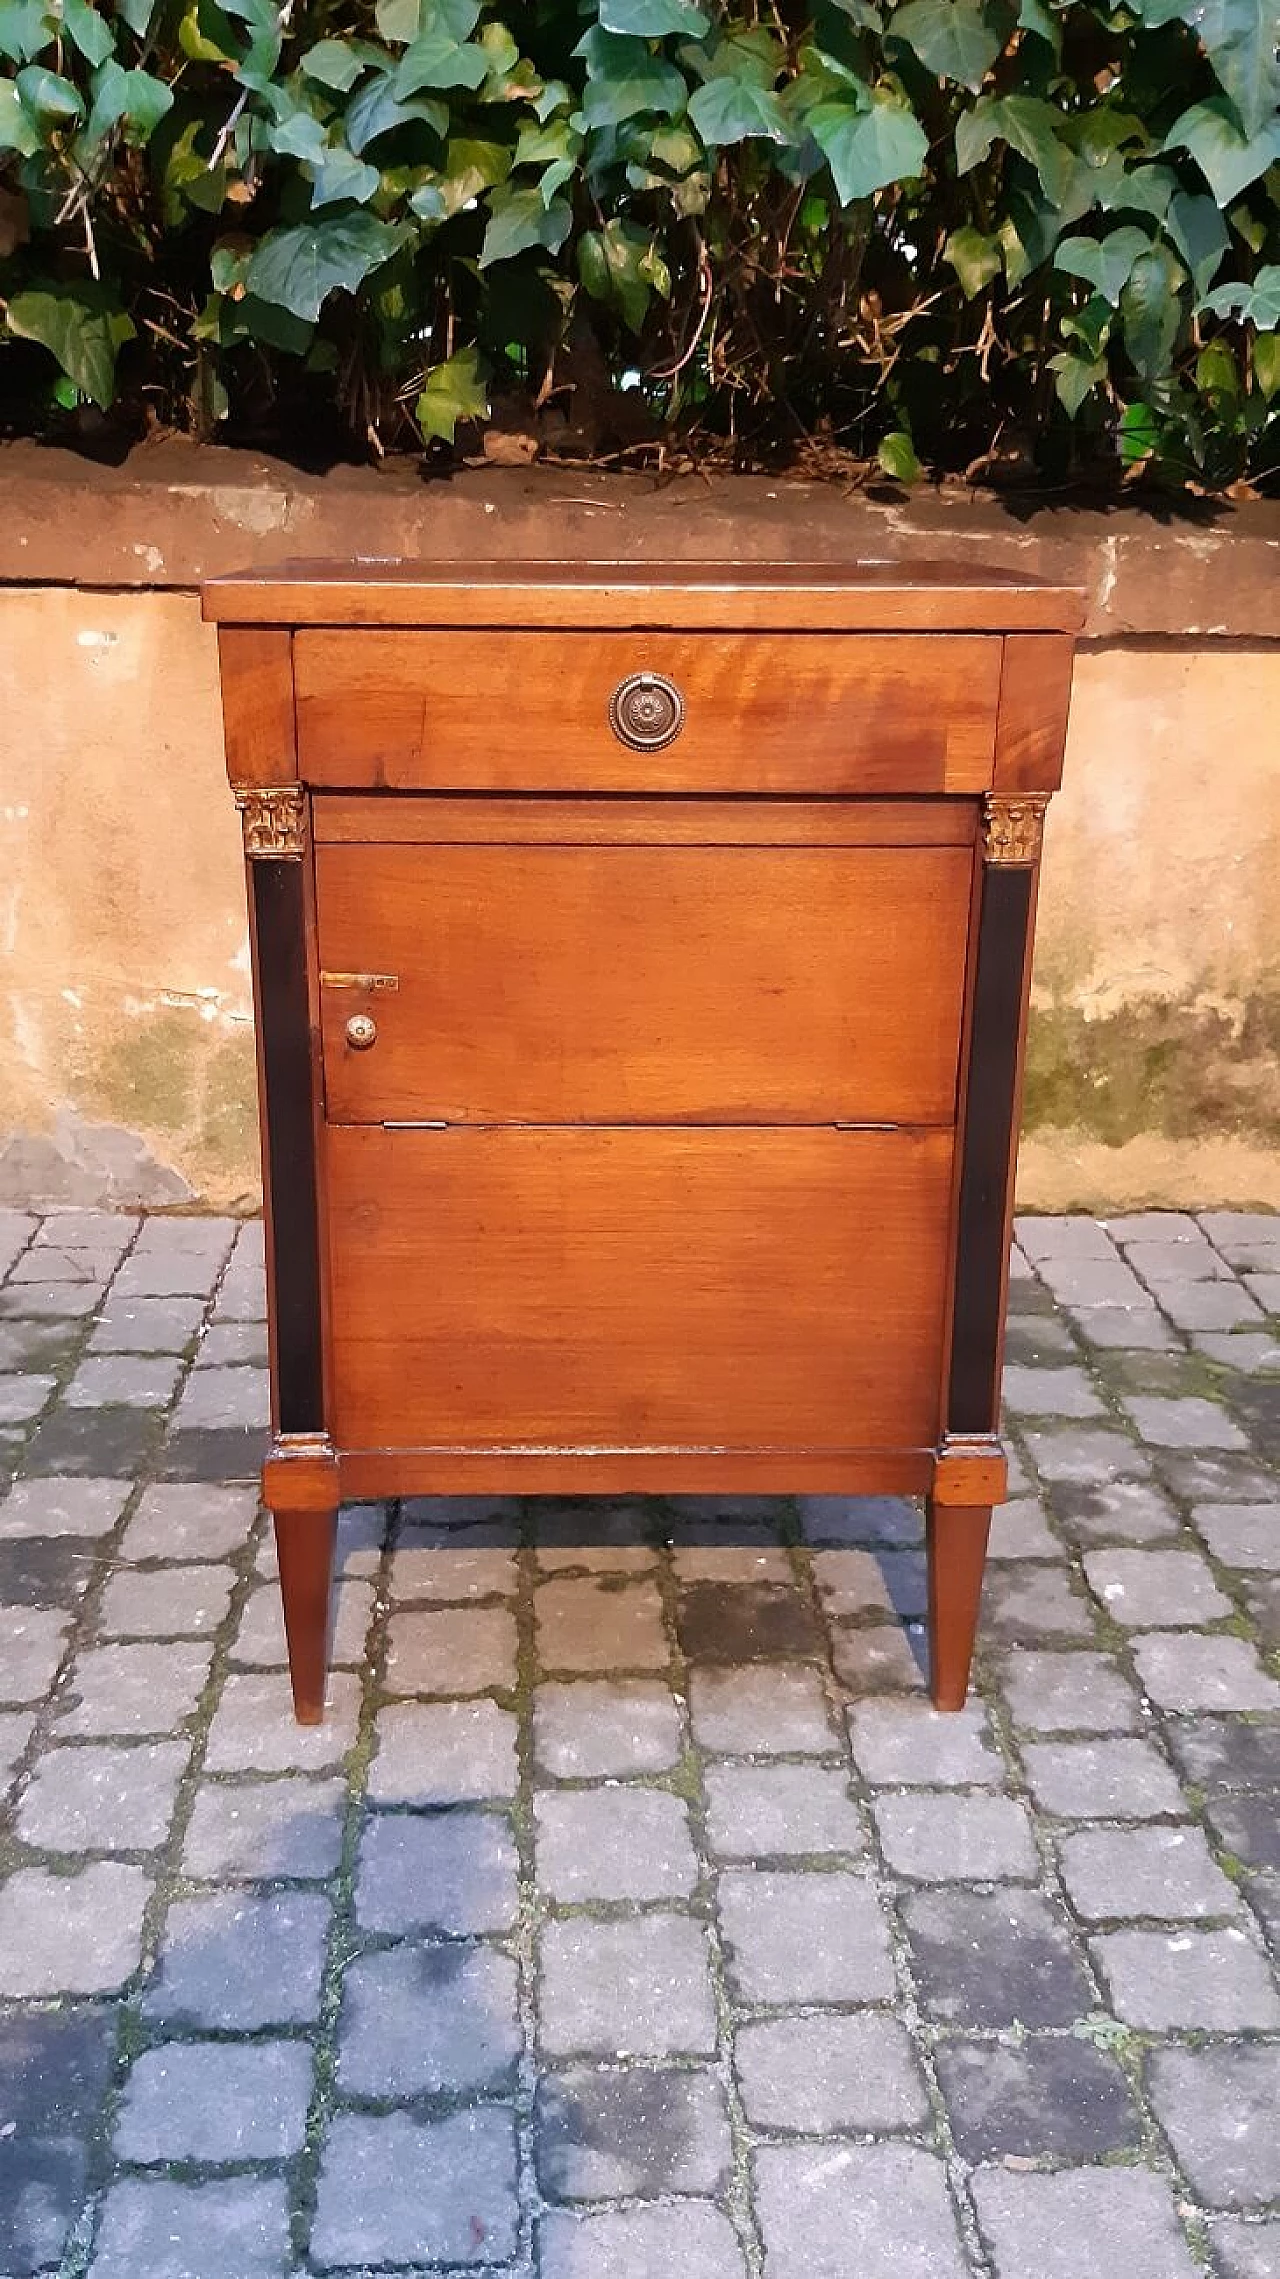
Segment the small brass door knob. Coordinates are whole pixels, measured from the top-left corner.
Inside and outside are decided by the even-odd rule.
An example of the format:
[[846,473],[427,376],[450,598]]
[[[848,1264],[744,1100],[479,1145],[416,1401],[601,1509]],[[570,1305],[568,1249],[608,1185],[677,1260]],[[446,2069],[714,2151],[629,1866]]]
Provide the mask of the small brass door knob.
[[643,670],[632,674],[615,689],[609,705],[610,724],[620,741],[637,751],[656,752],[670,744],[679,733],[684,721],[684,701],[676,685],[663,675]]
[[374,1020],[368,1013],[356,1013],[349,1018],[345,1027],[346,1042],[351,1049],[358,1051],[368,1050],[375,1043],[378,1031]]

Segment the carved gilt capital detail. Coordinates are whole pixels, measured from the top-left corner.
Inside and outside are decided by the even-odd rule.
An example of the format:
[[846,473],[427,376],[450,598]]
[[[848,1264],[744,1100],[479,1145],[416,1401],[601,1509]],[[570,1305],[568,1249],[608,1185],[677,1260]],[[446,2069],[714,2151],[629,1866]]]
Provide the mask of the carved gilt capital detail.
[[1003,866],[1030,866],[1039,859],[1044,815],[1048,802],[1047,795],[1008,796],[989,792],[984,798],[983,827],[984,857],[988,864]]
[[304,854],[306,830],[306,793],[297,784],[275,788],[255,788],[238,790],[235,795],[236,804],[241,813],[246,857],[253,859],[300,860]]

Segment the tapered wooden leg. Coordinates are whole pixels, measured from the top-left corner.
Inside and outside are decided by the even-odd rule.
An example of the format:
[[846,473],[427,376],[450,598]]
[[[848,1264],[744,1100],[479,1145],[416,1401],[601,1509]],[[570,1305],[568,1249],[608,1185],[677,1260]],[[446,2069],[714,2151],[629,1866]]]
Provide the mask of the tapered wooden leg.
[[276,1508],[273,1513],[295,1717],[300,1725],[318,1725],[322,1722],[327,1669],[330,1602],[337,1514],[336,1507],[321,1510]]
[[992,1506],[942,1503],[930,1498],[927,1508],[928,1605],[931,1693],[936,1709],[956,1712],[964,1707],[976,1632]]

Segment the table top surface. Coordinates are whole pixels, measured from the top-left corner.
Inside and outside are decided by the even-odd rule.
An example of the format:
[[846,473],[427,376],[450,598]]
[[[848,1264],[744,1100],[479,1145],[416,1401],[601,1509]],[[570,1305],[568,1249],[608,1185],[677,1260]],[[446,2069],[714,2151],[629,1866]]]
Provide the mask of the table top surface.
[[871,560],[840,562],[431,562],[371,558],[294,562],[209,580],[202,589],[204,616],[219,623],[282,627],[428,627],[525,630],[660,629],[725,632],[962,631],[1074,633],[1085,614],[1082,591],[962,560]]

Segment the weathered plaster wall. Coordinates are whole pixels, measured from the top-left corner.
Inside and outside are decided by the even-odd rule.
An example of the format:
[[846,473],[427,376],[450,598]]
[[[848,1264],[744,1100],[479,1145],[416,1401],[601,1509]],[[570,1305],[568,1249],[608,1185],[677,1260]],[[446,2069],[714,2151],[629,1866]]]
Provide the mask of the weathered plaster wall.
[[1232,547],[1222,529],[1110,528],[1101,517],[1034,517],[1032,526],[952,500],[882,508],[802,486],[630,487],[603,478],[483,480],[463,495],[350,476],[334,489],[234,462],[225,483],[157,476],[94,475],[80,498],[49,454],[7,489],[0,543],[0,1200],[256,1201],[257,1172],[251,1020],[239,840],[222,764],[214,640],[190,588],[204,572],[297,551],[690,556],[954,551],[1081,579],[1092,596],[1087,638],[1080,654],[1063,791],[1051,812],[1044,874],[1020,1193],[1030,1206],[1280,1202],[1280,518],[1245,518]]

